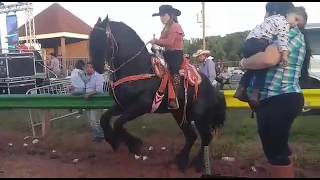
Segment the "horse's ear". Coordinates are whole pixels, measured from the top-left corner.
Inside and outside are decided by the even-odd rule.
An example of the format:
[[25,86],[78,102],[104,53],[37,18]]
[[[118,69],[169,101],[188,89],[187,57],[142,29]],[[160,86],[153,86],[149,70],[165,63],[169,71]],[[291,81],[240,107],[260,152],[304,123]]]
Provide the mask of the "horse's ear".
[[104,20],[103,19],[103,24],[108,25],[109,21],[108,14]]
[[97,21],[97,23],[100,23],[101,22],[101,18],[99,17]]

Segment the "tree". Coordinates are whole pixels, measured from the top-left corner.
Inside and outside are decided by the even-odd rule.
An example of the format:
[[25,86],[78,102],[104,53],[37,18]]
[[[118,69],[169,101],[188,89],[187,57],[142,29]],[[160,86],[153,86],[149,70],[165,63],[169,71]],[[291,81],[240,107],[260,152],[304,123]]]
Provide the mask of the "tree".
[[[223,37],[219,36],[212,36],[206,37],[207,47],[207,49],[211,51],[213,56],[216,58],[226,61],[240,61],[243,55],[242,54],[242,48],[249,31],[244,31],[246,32],[239,32],[228,34],[227,35]],[[202,39],[196,38],[197,39],[193,38],[190,40],[185,40],[185,53],[187,53],[191,55],[198,50],[202,48]]]

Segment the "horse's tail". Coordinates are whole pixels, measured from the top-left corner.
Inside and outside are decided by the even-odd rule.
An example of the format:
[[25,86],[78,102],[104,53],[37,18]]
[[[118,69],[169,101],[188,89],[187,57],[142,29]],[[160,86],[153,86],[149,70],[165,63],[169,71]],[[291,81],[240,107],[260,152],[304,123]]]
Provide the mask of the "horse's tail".
[[216,102],[214,106],[211,107],[214,108],[210,111],[213,113],[212,120],[212,128],[215,129],[223,127],[224,123],[226,119],[226,111],[227,109],[225,97],[223,93],[218,90],[215,91],[217,91]]

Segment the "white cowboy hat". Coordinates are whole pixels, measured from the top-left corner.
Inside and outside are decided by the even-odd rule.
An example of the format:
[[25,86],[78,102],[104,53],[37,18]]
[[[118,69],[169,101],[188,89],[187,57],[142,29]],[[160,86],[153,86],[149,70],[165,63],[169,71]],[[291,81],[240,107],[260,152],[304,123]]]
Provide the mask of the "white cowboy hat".
[[208,56],[211,52],[208,50],[203,50],[199,49],[196,53],[193,54],[193,57],[197,57],[203,54],[208,54]]

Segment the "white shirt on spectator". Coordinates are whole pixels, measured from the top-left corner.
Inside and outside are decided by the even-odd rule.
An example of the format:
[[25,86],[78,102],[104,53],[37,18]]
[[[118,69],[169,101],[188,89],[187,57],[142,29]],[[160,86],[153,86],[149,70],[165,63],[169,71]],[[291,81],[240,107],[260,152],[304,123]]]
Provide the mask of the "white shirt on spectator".
[[205,59],[203,63],[201,63],[199,68],[200,72],[201,72],[208,77],[208,78],[214,87],[217,83],[216,79],[216,75],[215,64],[213,60],[214,58],[210,56],[209,57]]
[[257,26],[251,31],[246,39],[254,38],[261,39],[267,39],[270,43],[274,40],[274,36],[276,36],[279,43],[278,45],[281,52],[283,51],[287,51],[288,49],[288,35],[290,28],[290,26],[286,18],[286,17],[283,16],[279,14],[277,14],[266,18],[263,23]]
[[72,70],[70,80],[71,78],[71,85],[76,88],[79,89],[85,89],[85,81],[81,78],[81,74],[85,75],[84,74],[84,71],[80,69],[74,68],[76,69]]
[[103,75],[96,72],[93,75],[89,76],[89,80],[86,85],[86,93],[90,93],[94,91],[96,91],[98,93],[103,93],[104,91],[103,86],[104,88],[104,81],[105,83]]

